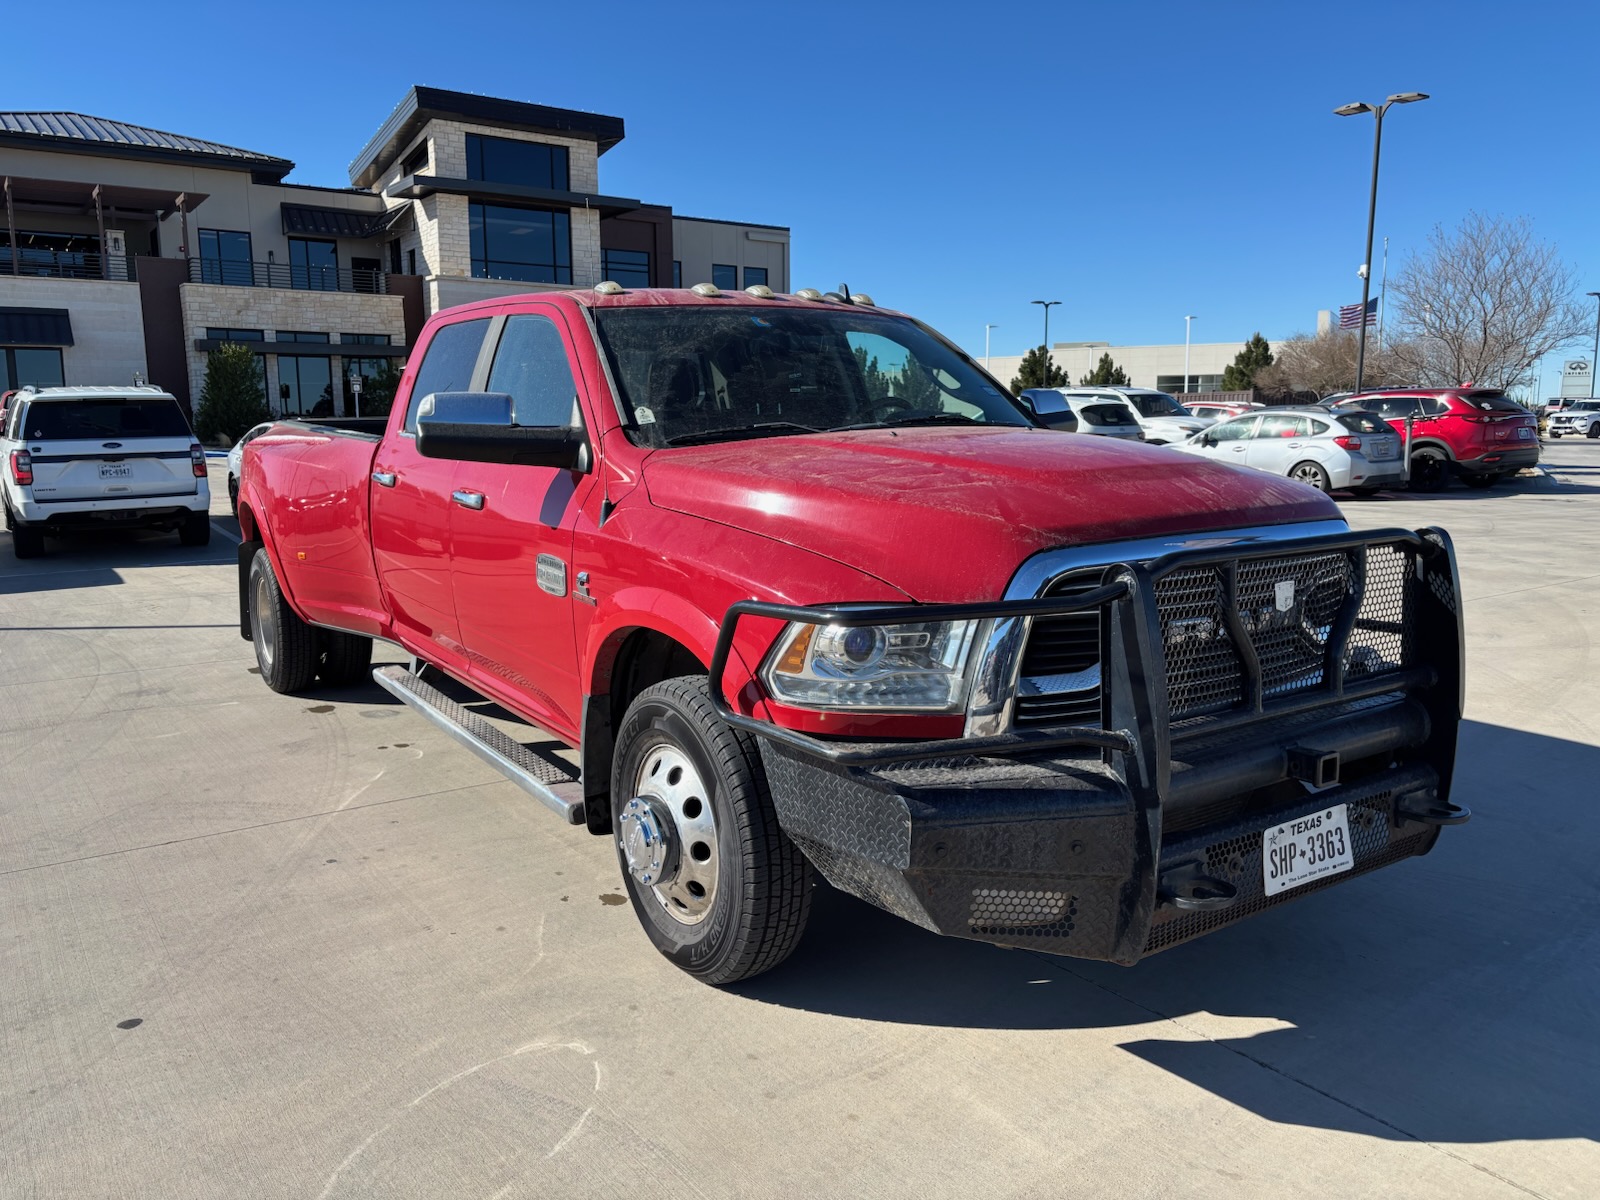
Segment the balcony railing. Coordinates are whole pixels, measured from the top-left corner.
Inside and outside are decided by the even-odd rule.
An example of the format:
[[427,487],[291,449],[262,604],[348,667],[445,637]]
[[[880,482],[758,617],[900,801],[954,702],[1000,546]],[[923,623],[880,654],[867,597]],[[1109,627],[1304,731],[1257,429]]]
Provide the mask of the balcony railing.
[[308,267],[285,263],[191,258],[189,262],[189,282],[234,286],[273,288],[308,291],[330,291],[371,294],[387,294],[386,276],[382,271],[366,269]]
[[92,252],[58,251],[18,248],[15,268],[9,247],[0,247],[0,275],[9,275],[65,279],[133,281],[136,277],[133,258],[123,255],[102,255]]

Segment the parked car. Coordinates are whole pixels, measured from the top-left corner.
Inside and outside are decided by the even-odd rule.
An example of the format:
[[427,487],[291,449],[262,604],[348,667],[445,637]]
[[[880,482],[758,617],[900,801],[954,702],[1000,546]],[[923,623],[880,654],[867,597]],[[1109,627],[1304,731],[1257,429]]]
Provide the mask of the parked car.
[[0,494],[15,556],[26,559],[43,554],[45,537],[72,528],[138,527],[177,530],[184,546],[201,546],[209,542],[209,490],[204,453],[175,397],[153,386],[87,387],[20,388],[8,402],[6,423],[0,431]]
[[1064,404],[1073,417],[1075,432],[1136,441],[1146,440],[1136,415],[1130,407],[1119,400],[1082,395],[1065,388],[1037,388],[1024,390],[1025,405],[1053,428],[1066,428],[1065,423],[1057,424],[1048,416],[1042,415],[1058,403]]
[[1300,409],[1270,409],[1221,422],[1176,448],[1185,452],[1294,479],[1325,491],[1350,490],[1366,495],[1405,483],[1400,439],[1379,416],[1361,411],[1342,411],[1337,414],[1314,414]]
[[1506,398],[1499,389],[1461,387],[1440,389],[1385,389],[1366,392],[1340,403],[1338,410],[1360,409],[1379,413],[1396,431],[1405,434],[1407,420],[1411,419],[1410,490],[1426,492],[1441,490],[1456,475],[1469,487],[1488,488],[1504,476],[1538,463],[1540,452],[1536,418],[1526,409]]
[[1575,401],[1550,418],[1548,424],[1548,434],[1552,439],[1568,435],[1600,438],[1600,400],[1581,399]]
[[1217,421],[1224,420],[1254,411],[1259,411],[1268,406],[1263,404],[1245,401],[1216,401],[1202,400],[1189,402],[1183,406],[1192,416]]
[[1180,442],[1210,425],[1213,419],[1194,417],[1169,394],[1151,389],[1122,386],[1084,386],[1059,389],[1071,399],[1080,399],[1086,403],[1122,403],[1133,412],[1146,440],[1153,444],[1168,444]]
[[[842,889],[939,933],[1126,965],[1313,891],[1425,852],[1468,813],[1448,800],[1459,721],[1461,632],[1454,556],[1441,530],[1353,532],[1327,497],[1281,480],[1111,438],[1051,434],[952,344],[911,318],[846,300],[667,289],[636,296],[609,282],[591,290],[507,296],[436,312],[419,334],[382,435],[290,421],[244,447],[239,509],[241,626],[266,685],[281,693],[365,680],[374,637],[396,641],[420,665],[379,667],[376,681],[570,822],[612,839],[633,910],[655,948],[701,981],[727,985],[783,962],[805,928],[815,869]],[[430,684],[444,675],[574,747],[580,769],[536,752]]]
[[244,447],[256,438],[271,429],[275,422],[270,421],[256,425],[248,430],[229,451],[227,457],[228,479],[227,483],[229,497],[230,511],[237,515],[238,485]]

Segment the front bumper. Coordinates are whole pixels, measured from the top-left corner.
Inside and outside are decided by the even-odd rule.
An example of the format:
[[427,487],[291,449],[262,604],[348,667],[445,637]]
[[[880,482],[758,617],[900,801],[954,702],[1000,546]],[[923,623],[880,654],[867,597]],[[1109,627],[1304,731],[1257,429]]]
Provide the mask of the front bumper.
[[[757,735],[779,822],[831,884],[939,933],[1125,964],[1327,886],[1431,849],[1442,825],[1463,822],[1468,814],[1448,801],[1460,712],[1461,650],[1454,557],[1442,531],[1415,534],[1337,535],[1259,549],[1188,552],[1108,569],[1106,586],[1075,598],[958,606],[914,606],[921,620],[986,618],[1001,612],[1035,618],[1100,608],[1105,689],[1101,722],[934,743],[855,743],[819,740],[733,711],[721,696],[714,698],[724,719]],[[1250,701],[1242,710],[1174,722],[1169,718],[1167,658],[1189,653],[1181,640],[1166,648],[1171,626],[1154,602],[1157,584],[1200,568],[1240,574],[1273,555],[1331,553],[1365,555],[1370,545],[1402,549],[1417,562],[1405,585],[1407,661],[1367,675],[1345,670],[1346,649],[1388,626],[1366,618],[1365,596],[1348,600],[1327,631],[1327,669],[1317,686],[1288,693],[1262,686],[1262,667],[1245,663]],[[1347,804],[1353,869],[1268,898],[1260,859],[1265,829],[1337,804]],[[905,607],[811,610],[746,602],[730,609],[710,677],[722,679],[734,626],[743,614],[855,624],[906,620]]]

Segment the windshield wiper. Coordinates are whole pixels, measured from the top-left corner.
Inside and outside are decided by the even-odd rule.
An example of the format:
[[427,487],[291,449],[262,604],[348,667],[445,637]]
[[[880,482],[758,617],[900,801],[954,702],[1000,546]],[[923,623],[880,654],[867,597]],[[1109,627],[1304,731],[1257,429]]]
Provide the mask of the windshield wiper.
[[822,433],[823,429],[791,422],[766,422],[686,433],[667,438],[665,443],[670,446],[688,445],[727,440],[740,440],[774,434],[795,433]]
[[836,427],[833,432],[945,423],[966,424],[982,424],[987,423],[963,414],[946,412],[909,415],[878,421],[863,422]]

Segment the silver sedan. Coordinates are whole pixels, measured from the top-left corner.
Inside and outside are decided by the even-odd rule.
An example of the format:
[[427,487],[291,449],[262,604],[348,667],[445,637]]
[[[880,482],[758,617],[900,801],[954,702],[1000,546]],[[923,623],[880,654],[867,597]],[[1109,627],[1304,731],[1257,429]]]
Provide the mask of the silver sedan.
[[1199,456],[1282,475],[1325,491],[1349,490],[1366,495],[1403,484],[1405,477],[1399,437],[1382,417],[1362,411],[1330,413],[1301,410],[1257,411],[1216,424],[1173,448]]

